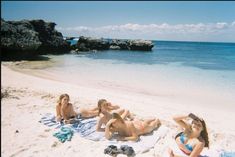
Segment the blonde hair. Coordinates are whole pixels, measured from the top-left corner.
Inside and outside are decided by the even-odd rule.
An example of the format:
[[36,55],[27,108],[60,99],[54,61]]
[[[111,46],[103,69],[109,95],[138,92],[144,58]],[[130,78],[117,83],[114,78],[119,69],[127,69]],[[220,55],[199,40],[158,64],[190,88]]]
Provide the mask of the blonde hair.
[[121,122],[121,123],[125,123],[121,116],[117,113],[112,113],[112,119],[115,119]]
[[64,93],[66,94],[61,94],[58,101],[57,100],[58,104],[61,104],[62,99],[65,97],[68,97],[66,98],[70,99],[68,94]]
[[99,116],[101,112],[102,104],[106,103],[108,101],[105,99],[100,99],[98,102],[97,107],[98,105],[98,111],[99,109],[98,114]]

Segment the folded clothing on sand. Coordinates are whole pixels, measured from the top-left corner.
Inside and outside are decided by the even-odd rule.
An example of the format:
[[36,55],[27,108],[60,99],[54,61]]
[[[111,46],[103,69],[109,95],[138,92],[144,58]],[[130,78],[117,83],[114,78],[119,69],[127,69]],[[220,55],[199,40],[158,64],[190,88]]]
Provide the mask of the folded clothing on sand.
[[128,157],[130,156],[134,156],[135,154],[135,152],[133,148],[127,145],[121,145],[121,147],[119,148],[116,147],[118,146],[110,145],[105,149],[104,150],[104,154],[108,154],[112,156],[116,155],[121,154],[127,155]]
[[67,141],[71,141],[71,139],[73,135],[73,130],[69,127],[61,127],[59,132],[54,133],[53,136],[55,136],[57,138],[63,143],[67,140]]

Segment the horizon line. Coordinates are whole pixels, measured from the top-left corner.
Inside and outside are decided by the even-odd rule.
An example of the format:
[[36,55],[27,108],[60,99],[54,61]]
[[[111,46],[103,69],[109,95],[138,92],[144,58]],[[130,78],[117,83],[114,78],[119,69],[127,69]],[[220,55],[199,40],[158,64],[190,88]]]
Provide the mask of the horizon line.
[[[134,39],[118,38],[112,38],[98,37],[100,38],[88,36],[83,36],[85,37],[99,39],[112,39],[127,40],[146,40],[155,41],[159,41],[174,42],[188,42],[203,43],[222,43],[235,44],[235,42],[223,41],[201,41],[185,40],[172,40],[156,39]],[[63,34],[63,38],[70,37],[78,38],[82,36],[64,36]]]

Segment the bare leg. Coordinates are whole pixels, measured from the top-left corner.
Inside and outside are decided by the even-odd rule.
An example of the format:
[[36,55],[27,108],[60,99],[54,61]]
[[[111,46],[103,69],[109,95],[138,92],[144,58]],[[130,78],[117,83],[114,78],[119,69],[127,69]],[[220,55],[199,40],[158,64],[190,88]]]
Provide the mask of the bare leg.
[[153,119],[144,121],[143,125],[144,125],[145,130],[145,134],[148,133],[152,132],[153,130],[159,127],[161,123],[160,124],[160,120],[156,118],[157,119]]
[[81,116],[84,118],[89,118],[93,117],[98,116],[98,110],[92,110],[84,109],[80,109]]
[[92,111],[98,111],[99,110],[98,107],[95,107],[90,110]]

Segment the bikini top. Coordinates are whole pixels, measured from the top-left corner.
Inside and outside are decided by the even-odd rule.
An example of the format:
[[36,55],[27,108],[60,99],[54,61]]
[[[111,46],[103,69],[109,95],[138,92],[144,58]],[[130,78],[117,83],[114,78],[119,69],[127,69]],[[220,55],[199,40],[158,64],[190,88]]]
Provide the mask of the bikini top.
[[185,148],[186,148],[190,151],[192,152],[193,150],[193,146],[189,144],[185,144],[185,141],[187,141],[187,138],[183,132],[180,133],[174,138],[177,139],[175,138],[180,137],[180,140],[183,145],[184,143]]

